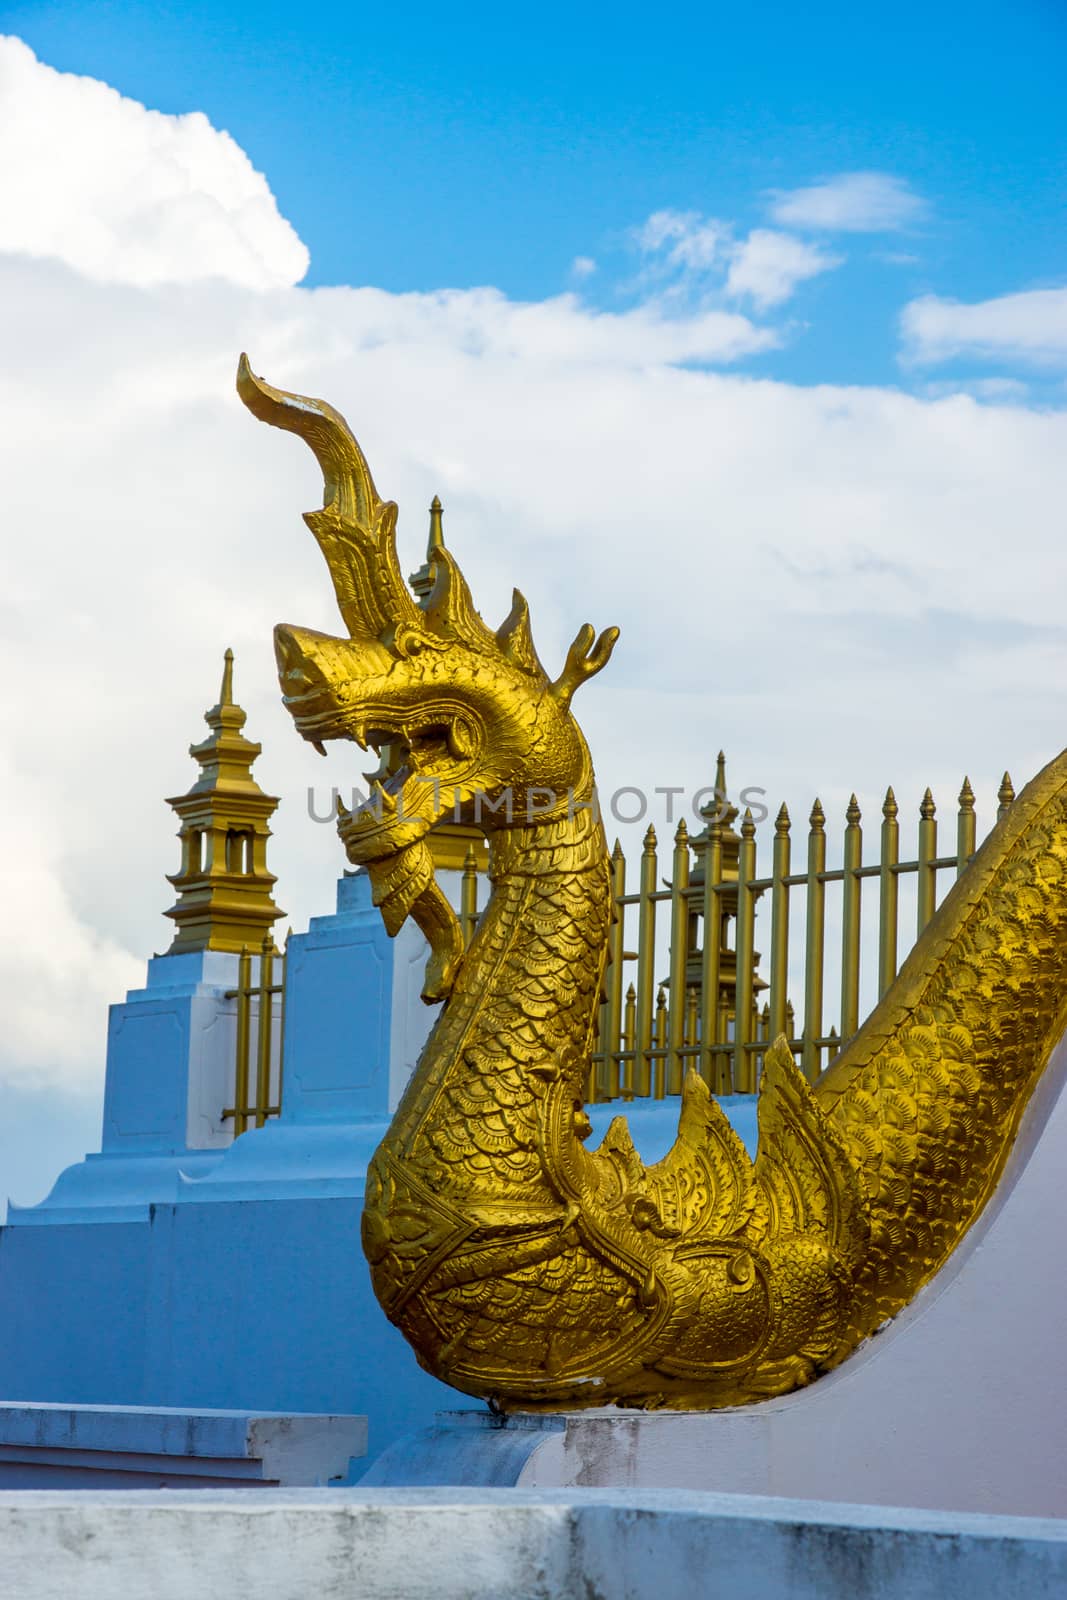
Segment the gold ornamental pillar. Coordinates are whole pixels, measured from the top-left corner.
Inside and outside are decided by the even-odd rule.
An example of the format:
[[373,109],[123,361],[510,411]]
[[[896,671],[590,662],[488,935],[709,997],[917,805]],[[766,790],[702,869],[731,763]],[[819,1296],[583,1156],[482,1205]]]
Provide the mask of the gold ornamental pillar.
[[[710,964],[718,977],[718,991],[705,1010],[702,989],[707,962],[699,929],[702,896],[691,897],[687,937],[686,987],[695,991],[703,1014],[712,1020],[715,1043],[733,1037],[738,983],[737,952],[731,940],[731,926],[736,927],[739,900],[738,883],[741,837],[733,827],[740,810],[728,798],[724,752],[718,752],[714,799],[699,812],[707,826],[689,841],[696,858],[689,879],[690,887],[704,886],[708,864],[708,854],[714,829],[716,879],[723,886],[717,890],[719,935],[718,959]],[[753,951],[751,987],[754,1001],[769,985],[758,973],[760,952]]]
[[185,795],[167,800],[180,818],[181,869],[167,878],[178,892],[175,904],[164,913],[177,925],[168,955],[206,949],[239,953],[247,947],[258,952],[276,920],[284,915],[271,898],[276,877],[266,869],[266,845],[270,835],[268,822],[280,801],[261,790],[250,770],[262,747],[242,736],[247,713],[233,700],[233,651],[226,649],[219,702],[205,713],[210,735],[188,751],[201,767],[199,778]]

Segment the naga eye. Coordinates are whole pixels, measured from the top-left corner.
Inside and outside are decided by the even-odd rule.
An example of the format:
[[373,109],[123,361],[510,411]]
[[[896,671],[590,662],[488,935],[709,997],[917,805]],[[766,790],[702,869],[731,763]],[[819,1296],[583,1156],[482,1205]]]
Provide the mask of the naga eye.
[[401,658],[406,658],[419,653],[425,648],[427,641],[424,636],[416,629],[406,626],[397,627],[392,643],[394,649]]

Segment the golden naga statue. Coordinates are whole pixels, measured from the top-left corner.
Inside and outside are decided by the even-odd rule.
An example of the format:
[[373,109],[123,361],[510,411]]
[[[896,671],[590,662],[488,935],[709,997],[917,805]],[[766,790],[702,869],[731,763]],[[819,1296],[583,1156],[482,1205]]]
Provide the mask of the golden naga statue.
[[[1065,1025],[1067,941],[1067,753],[1049,765],[1023,792],[962,875],[874,1013],[812,1088],[781,1039],[768,1051],[759,1096],[759,1152],[754,1164],[696,1073],[685,1084],[677,1141],[665,1159],[646,1169],[620,1116],[593,1152],[582,1099],[604,972],[612,902],[606,837],[591,809],[593,765],[570,706],[575,689],[607,663],[617,634],[582,628],[554,682],[538,660],[522,595],[495,633],[480,619],[454,557],[442,547],[426,610],[416,606],[396,563],[396,506],[379,498],[363,455],[342,417],[327,404],[269,388],[241,362],[237,389],[256,417],[300,435],[315,452],[326,481],[325,507],[306,518],[327,559],[348,637],[279,626],[275,641],[284,700],[305,739],[389,747],[370,802],[338,820],[349,859],[366,867],[389,933],[413,916],[432,946],[424,998],[445,1003],[369,1174],[362,1235],[378,1299],[430,1373],[505,1410],[602,1404],[705,1409],[782,1394],[840,1363],[936,1273],[993,1193],[1029,1095]],[[490,847],[491,897],[466,953],[453,911],[436,884],[425,835],[438,816],[478,797]]]

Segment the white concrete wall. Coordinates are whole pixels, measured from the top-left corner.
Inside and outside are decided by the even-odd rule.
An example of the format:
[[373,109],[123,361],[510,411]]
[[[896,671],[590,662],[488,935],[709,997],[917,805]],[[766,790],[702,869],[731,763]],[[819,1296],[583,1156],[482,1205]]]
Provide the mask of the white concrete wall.
[[[411,1076],[430,1031],[440,1013],[440,1005],[427,1005],[421,997],[430,945],[416,924],[410,918],[400,930],[392,944],[393,959],[389,1046],[389,1110],[395,1110]],[[462,872],[450,870],[437,870],[437,883],[458,914],[461,902]],[[484,908],[489,885],[483,875],[479,881],[480,908]]]
[[714,1495],[598,1492],[532,1495],[521,1491],[159,1491],[136,1494],[0,1494],[0,1600],[187,1600],[191,1596],[251,1596],[258,1600],[614,1600],[695,1600],[706,1595],[741,1600],[1039,1600],[1067,1593],[1067,1525],[1028,1519],[949,1517]]

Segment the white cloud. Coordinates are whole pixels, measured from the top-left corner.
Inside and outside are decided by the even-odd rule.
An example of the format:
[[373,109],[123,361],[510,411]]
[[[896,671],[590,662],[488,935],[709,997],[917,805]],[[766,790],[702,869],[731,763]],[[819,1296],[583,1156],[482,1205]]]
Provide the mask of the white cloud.
[[5,871],[4,919],[0,923],[0,966],[4,1011],[4,1035],[0,1063],[5,1081],[27,1088],[44,1085],[76,1088],[85,1082],[86,1059],[100,1056],[106,1034],[108,1005],[143,982],[143,962],[74,909],[67,891],[62,832],[55,824],[54,802],[5,759],[0,764],[0,786],[4,795],[5,833],[9,846]]
[[644,287],[657,287],[663,301],[706,302],[711,298],[746,299],[761,313],[788,300],[800,282],[840,265],[841,259],[787,233],[758,228],[739,240],[729,223],[691,211],[662,210],[652,214],[631,236],[646,262],[640,282]]
[[736,298],[748,297],[759,310],[769,309],[789,299],[799,283],[839,265],[842,258],[828,253],[791,235],[772,230],[758,229],[751,232],[732,254],[725,287],[727,295]]
[[695,211],[679,212],[668,208],[654,213],[634,232],[634,239],[640,251],[647,256],[659,256],[661,265],[687,273],[706,273],[711,267],[725,264],[732,242],[732,232],[730,225],[714,218],[705,218]]
[[[950,395],[934,402],[880,389],[789,386],[679,365],[741,352],[773,334],[725,311],[593,313],[569,296],[523,306],[492,290],[397,296],[374,289],[264,290],[221,280],[139,289],[72,270],[68,242],[57,239],[53,262],[0,253],[0,524],[8,531],[0,558],[0,732],[18,883],[0,975],[0,1079],[59,1084],[100,1079],[105,999],[119,999],[141,957],[166,947],[175,823],[162,800],[193,780],[186,750],[216,692],[222,648],[232,643],[263,787],[283,797],[271,849],[280,900],[295,928],[330,907],[342,859],[332,828],[308,820],[307,785],[351,784],[366,759],[339,749],[324,763],[296,738],[278,697],[269,635],[279,619],[330,629],[339,626],[325,567],[298,513],[321,502],[317,467],[300,442],[253,422],[232,392],[238,350],[274,382],[330,398],[356,426],[382,491],[400,501],[403,569],[419,565],[430,496],[443,495],[446,531],[488,619],[504,617],[515,581],[526,591],[545,663],[559,663],[580,622],[623,625],[613,666],[577,702],[606,792],[624,783],[702,785],[723,744],[734,783],[760,784],[801,816],[817,788],[829,807],[855,786],[895,784],[903,805],[939,772],[995,781],[1006,764],[1021,778],[1056,747],[1067,654],[1059,601],[1067,576],[1059,523],[1067,488],[1067,417]],[[84,142],[107,103],[86,97]],[[34,206],[49,203],[49,168],[40,165]]]
[[572,263],[571,270],[574,277],[581,279],[588,278],[596,272],[597,266],[596,260],[588,256],[577,256]]
[[903,179],[878,171],[843,172],[816,184],[788,191],[773,191],[769,212],[774,221],[787,226],[831,231],[872,233],[897,231],[921,220],[927,211],[926,202]]
[[1018,379],[1004,376],[989,376],[966,379],[943,379],[926,383],[923,388],[923,393],[932,398],[939,398],[963,393],[971,395],[980,400],[1006,403],[1027,401],[1031,394],[1030,385]]
[[912,301],[903,309],[901,324],[906,359],[929,365],[962,356],[997,359],[1040,365],[1062,365],[1067,359],[1067,287],[1020,292],[970,304],[928,295]]
[[773,330],[757,326],[740,313],[716,309],[700,310],[687,317],[671,316],[662,302],[655,298],[620,313],[603,312],[584,307],[576,296],[568,294],[540,302],[515,302],[496,289],[445,290],[421,294],[395,295],[372,288],[340,292],[359,295],[380,325],[380,336],[404,345],[422,341],[462,349],[472,356],[522,359],[536,366],[593,362],[622,367],[663,363],[726,362],[773,347],[779,339]]
[[8,154],[0,164],[0,250],[61,259],[82,272],[103,281],[144,285],[218,277],[253,288],[289,286],[304,277],[309,254],[288,222],[281,217],[265,180],[230,136],[213,128],[201,112],[176,117],[149,110],[95,79],[55,71],[41,63],[20,39],[0,35],[0,148]]

